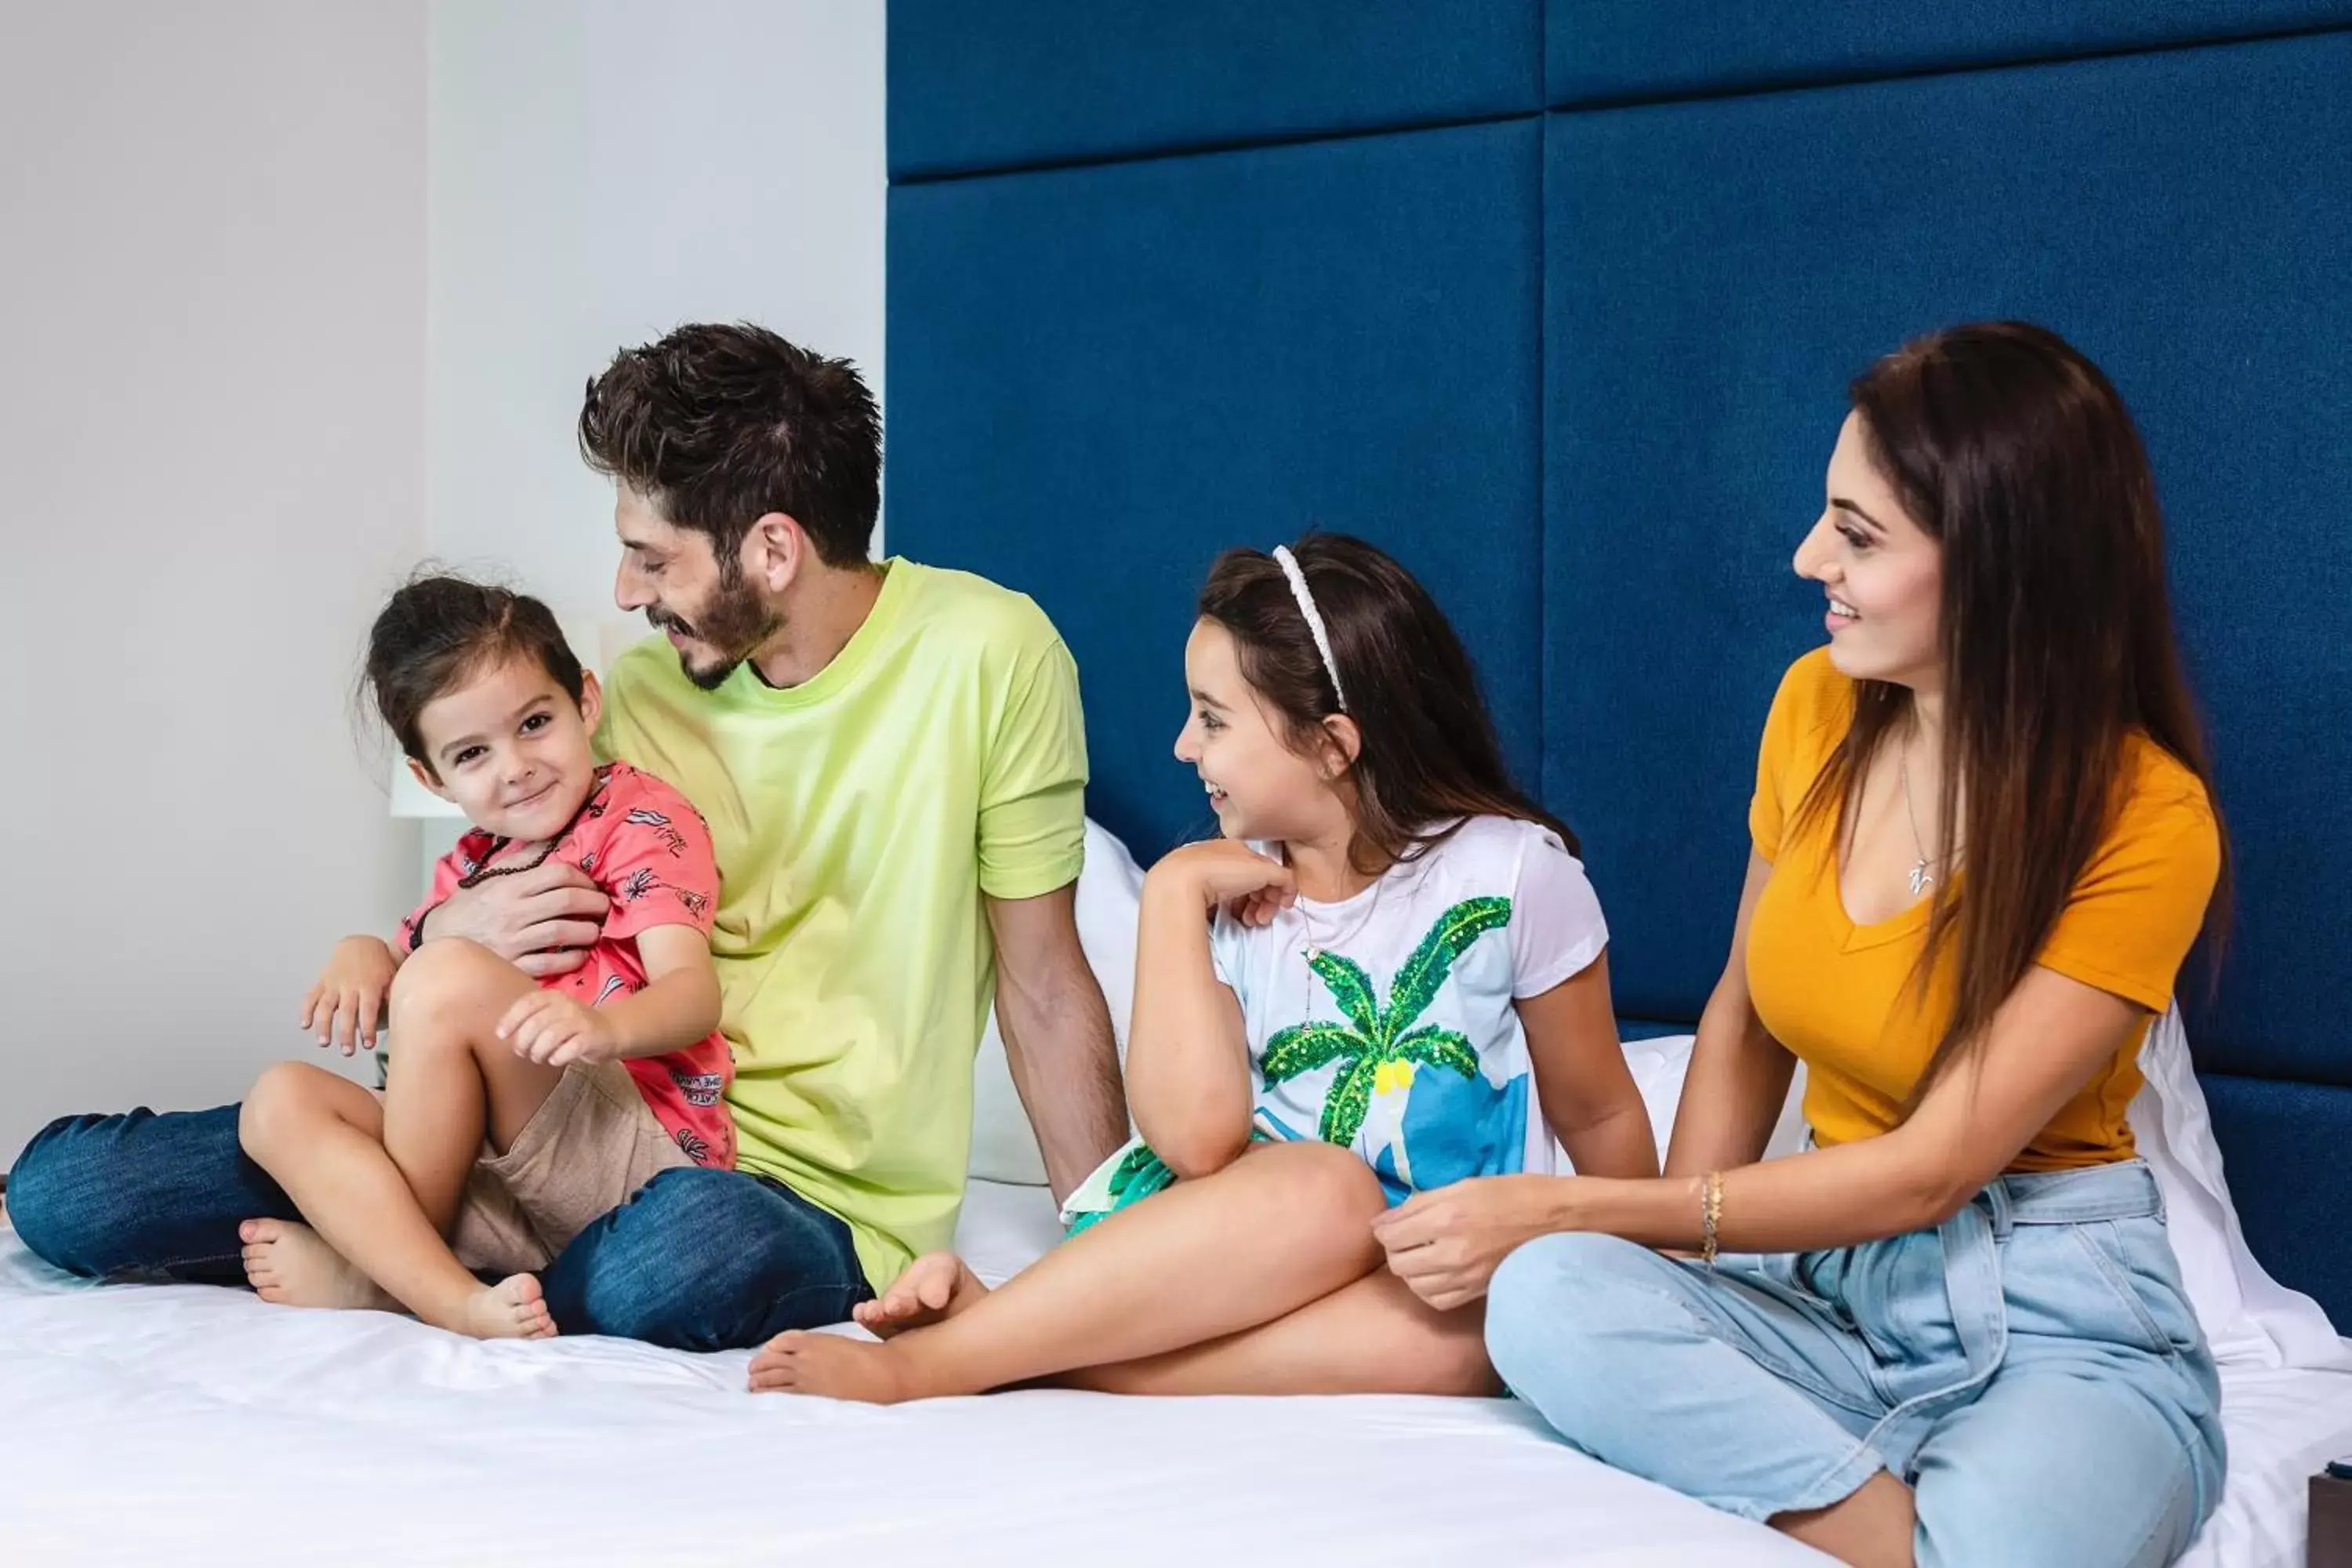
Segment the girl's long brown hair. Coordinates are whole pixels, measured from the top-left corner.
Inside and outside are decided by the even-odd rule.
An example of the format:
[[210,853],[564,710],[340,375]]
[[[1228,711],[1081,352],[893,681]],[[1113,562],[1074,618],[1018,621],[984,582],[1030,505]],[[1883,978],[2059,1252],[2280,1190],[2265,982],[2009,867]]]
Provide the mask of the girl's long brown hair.
[[[1416,858],[1471,816],[1496,815],[1538,823],[1558,834],[1572,854],[1580,848],[1574,835],[1512,783],[1467,652],[1426,589],[1389,555],[1358,538],[1318,532],[1290,547],[1325,625],[1361,746],[1349,774],[1357,791],[1356,834],[1350,858],[1360,872],[1374,876],[1392,862]],[[1304,752],[1328,717],[1341,712],[1338,694],[1281,565],[1265,552],[1235,548],[1218,558],[1198,599],[1198,615],[1223,626],[1235,640],[1242,676],[1286,721],[1290,745]]]
[[[2212,790],[2208,755],[2178,651],[2168,601],[2161,519],[2144,446],[2117,393],[2098,368],[2053,332],[2027,323],[1994,322],[1957,327],[1916,340],[1869,367],[1849,388],[1875,464],[1942,552],[1940,632],[1946,759],[1939,812],[1965,873],[1936,882],[1917,990],[1923,998],[1939,957],[1948,954],[1953,980],[1952,1007],[1913,1100],[1977,1047],[1993,1016],[2042,952],[2076,883],[2125,804],[2126,737],[2143,733]],[[1796,814],[1800,824],[1832,812],[1850,822],[1873,756],[1910,721],[1911,692],[1897,684],[1856,681],[1853,722]],[[2221,883],[2208,911],[2209,933],[2226,906],[2226,840]]]

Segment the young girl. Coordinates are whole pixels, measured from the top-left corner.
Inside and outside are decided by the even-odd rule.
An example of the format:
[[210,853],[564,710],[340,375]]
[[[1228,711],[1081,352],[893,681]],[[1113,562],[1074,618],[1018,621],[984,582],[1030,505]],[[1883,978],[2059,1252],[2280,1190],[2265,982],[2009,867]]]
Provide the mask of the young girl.
[[[1578,1449],[1862,1564],[2039,1564],[2152,1568],[2182,1552],[2220,1497],[2224,1470],[2216,1373],[2168,1245],[2159,1193],[2127,1124],[2142,1038],[2205,921],[2224,858],[2201,741],[2172,636],[2155,488],[2138,437],[2116,392],[2093,363],[2042,328],[1998,322],[1941,331],[1882,360],[1859,378],[1827,471],[1826,500],[1794,563],[1824,593],[1827,642],[1790,668],[1765,722],[1749,819],[1753,847],[1727,965],[1701,1019],[1664,1181],[1559,1181],[1549,1235],[1516,1254],[1494,1279],[1487,1331],[1497,1369]],[[1799,1058],[1815,1150],[1759,1163]],[[1765,1255],[1704,1268],[1651,1248]]]
[[754,1359],[751,1385],[877,1401],[968,1393],[1044,1378],[1129,1392],[1491,1392],[1474,1288],[1430,1303],[1405,1284],[1406,1253],[1442,1253],[1446,1268],[1503,1256],[1486,1220],[1550,1182],[1554,1132],[1580,1169],[1630,1177],[1655,1173],[1656,1151],[1614,1031],[1600,910],[1565,829],[1510,784],[1464,648],[1429,596],[1397,563],[1364,542],[1324,535],[1291,550],[1228,552],[1210,575],[1184,659],[1192,710],[1175,752],[1198,771],[1224,837],[1168,856],[1145,883],[1128,1086],[1140,1140],[1097,1172],[1069,1202],[1069,1242],[992,1295],[950,1255],[931,1255],[858,1315],[886,1343],[786,1332]]
[[[733,1131],[722,1098],[732,1070],[708,941],[718,881],[709,831],[691,805],[663,782],[621,763],[596,765],[591,745],[601,698],[542,603],[499,589],[440,575],[414,581],[393,596],[371,632],[365,678],[380,713],[424,786],[461,806],[475,826],[438,865],[429,901],[404,922],[398,942],[361,935],[341,942],[304,1004],[304,1026],[347,1053],[373,1036],[388,994],[393,1049],[383,1100],[325,1069],[289,1061],[266,1071],[241,1111],[240,1142],[316,1228],[263,1219],[244,1226],[247,1273],[264,1299],[304,1305],[382,1305],[386,1295],[428,1322],[480,1337],[541,1337],[556,1331],[532,1273],[657,1172],[679,1164],[732,1165]],[[428,914],[455,889],[553,859],[579,866],[611,897],[611,910],[585,964],[541,984],[468,942],[429,940]],[[524,1271],[485,1288],[467,1266]]]

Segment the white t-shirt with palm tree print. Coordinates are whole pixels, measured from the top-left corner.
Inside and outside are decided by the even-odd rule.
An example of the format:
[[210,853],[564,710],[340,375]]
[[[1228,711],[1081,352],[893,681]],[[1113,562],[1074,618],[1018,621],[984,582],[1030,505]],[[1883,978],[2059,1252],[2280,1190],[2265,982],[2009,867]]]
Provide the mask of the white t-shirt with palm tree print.
[[1350,900],[1327,904],[1302,900],[1258,929],[1219,912],[1211,930],[1213,967],[1241,1003],[1255,1083],[1255,1124],[1272,1137],[1322,1140],[1351,1147],[1380,1177],[1391,1203],[1472,1176],[1555,1171],[1554,1140],[1537,1103],[1527,1040],[1513,1003],[1545,993],[1591,965],[1607,945],[1606,922],[1581,864],[1549,828],[1512,818],[1475,816],[1420,858],[1397,865]]

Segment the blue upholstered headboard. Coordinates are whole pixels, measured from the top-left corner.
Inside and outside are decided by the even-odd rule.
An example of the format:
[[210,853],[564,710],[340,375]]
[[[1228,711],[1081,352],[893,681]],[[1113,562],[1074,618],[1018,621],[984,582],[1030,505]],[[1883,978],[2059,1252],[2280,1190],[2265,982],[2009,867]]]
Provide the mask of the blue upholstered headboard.
[[1470,640],[1515,765],[1579,829],[1612,921],[1620,1008],[1634,1020],[1693,1020],[1722,961],[1739,878],[1755,742],[1778,674],[1818,637],[1819,594],[1788,574],[1854,371],[1911,333],[1963,319],[2021,315],[2055,326],[2108,369],[2142,421],[2167,506],[2183,636],[2213,731],[2240,879],[2231,953],[2217,991],[2191,998],[2191,1035],[2251,1242],[2271,1268],[2352,1326],[2352,1040],[2339,1018],[2352,984],[2352,0],[2000,0],[1967,7],[1647,0],[891,0],[888,289],[889,542],[897,552],[982,571],[1038,598],[1080,662],[1095,767],[1091,809],[1147,858],[1205,826],[1197,784],[1167,753],[1183,712],[1179,658],[1193,590],[1218,548],[1340,528],[1387,545],[1429,583]]

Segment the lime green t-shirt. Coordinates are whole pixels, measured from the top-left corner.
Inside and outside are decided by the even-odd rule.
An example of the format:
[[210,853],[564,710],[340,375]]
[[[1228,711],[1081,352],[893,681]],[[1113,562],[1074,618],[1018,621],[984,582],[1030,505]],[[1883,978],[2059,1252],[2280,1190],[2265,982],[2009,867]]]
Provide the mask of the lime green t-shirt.
[[883,1289],[915,1255],[950,1244],[963,1192],[971,1135],[973,1062],[993,994],[993,948],[982,898],[1033,898],[1071,884],[1082,867],[1087,762],[1076,665],[1050,622],[1031,599],[971,575],[893,560],[870,616],[832,663],[799,688],[771,689],[746,664],[714,692],[695,688],[663,639],[641,642],[613,662],[599,748],[675,784],[709,820],[722,880],[711,943],[738,1072],[730,1096],[741,1168],[777,1178],[847,1222],[870,1284]]

